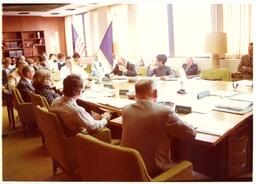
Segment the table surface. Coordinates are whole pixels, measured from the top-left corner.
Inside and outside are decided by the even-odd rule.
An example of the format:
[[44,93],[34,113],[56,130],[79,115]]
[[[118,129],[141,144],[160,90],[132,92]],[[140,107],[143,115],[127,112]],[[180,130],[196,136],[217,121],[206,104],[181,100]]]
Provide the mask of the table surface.
[[[228,134],[242,123],[249,117],[253,115],[252,111],[242,115],[238,114],[223,112],[212,110],[214,102],[225,98],[230,95],[237,94],[245,94],[252,95],[253,91],[252,85],[252,81],[245,80],[237,82],[239,85],[234,93],[233,82],[197,80],[195,79],[168,81],[163,81],[158,78],[153,78],[156,80],[158,92],[158,101],[168,101],[181,105],[191,106],[192,108],[192,113],[186,114],[177,114],[180,118],[195,127],[197,127],[197,134],[195,140],[205,144],[215,145],[220,141],[225,138]],[[120,89],[134,91],[134,82],[129,82],[124,77],[119,80],[114,80],[100,84],[90,84],[91,88],[86,90],[81,96],[79,100],[88,101],[106,110],[115,112],[121,115],[123,106],[130,103],[135,103],[135,100],[131,101],[126,95],[120,95],[119,93]],[[196,95],[200,92],[207,90],[221,96],[211,96],[198,100]],[[113,119],[110,123],[120,127],[122,123],[121,116],[120,118]],[[187,93],[185,94],[177,94],[177,91],[181,88],[181,84]],[[112,85],[115,89],[110,90],[103,88],[104,84]],[[112,97],[103,97],[108,93],[115,96]],[[194,109],[201,111],[201,113],[195,112],[193,110]],[[99,92],[103,89],[103,93]]]

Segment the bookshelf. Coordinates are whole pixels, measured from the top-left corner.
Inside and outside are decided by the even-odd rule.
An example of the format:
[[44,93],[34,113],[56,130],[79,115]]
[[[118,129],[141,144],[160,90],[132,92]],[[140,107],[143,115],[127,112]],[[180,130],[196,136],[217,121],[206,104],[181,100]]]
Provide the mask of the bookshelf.
[[43,54],[46,50],[45,41],[44,31],[22,31],[18,32],[3,32],[3,38],[2,45],[3,57],[12,57],[17,58],[23,55],[26,57],[38,57]]

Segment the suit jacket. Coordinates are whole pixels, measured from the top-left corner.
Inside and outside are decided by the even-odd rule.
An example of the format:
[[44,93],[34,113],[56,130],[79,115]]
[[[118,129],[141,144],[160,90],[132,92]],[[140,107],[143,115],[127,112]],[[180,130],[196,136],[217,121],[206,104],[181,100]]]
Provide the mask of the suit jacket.
[[132,76],[137,76],[137,73],[135,69],[135,65],[129,62],[127,62],[126,69],[129,70],[125,73],[124,74],[121,70],[120,72],[118,65],[116,64],[114,69],[113,69],[111,73],[115,74],[113,75],[117,75],[121,76],[119,75]]
[[183,139],[193,139],[195,136],[195,130],[190,126],[185,123],[179,119],[169,106],[157,104],[148,100],[138,100],[136,104],[129,105],[123,109],[123,120],[122,129],[121,146],[130,147],[136,149],[141,155],[144,161],[148,171],[152,178],[153,177],[161,173],[171,167],[172,163],[170,151],[170,136]]
[[32,91],[33,93],[35,89],[34,88],[31,83],[29,83],[26,79],[22,77],[16,87],[17,87],[17,88],[20,92],[23,100],[25,101],[23,102],[29,102],[31,101],[30,94]]
[[[251,57],[248,55],[244,55],[242,58],[240,63],[238,67],[238,71],[241,72],[244,79],[252,79],[253,77],[253,57]],[[243,69],[243,66],[245,66],[249,68],[245,70],[246,69]]]
[[193,64],[188,68],[186,63],[185,62],[182,66],[185,71],[187,76],[196,75],[198,74],[198,68],[197,64]]

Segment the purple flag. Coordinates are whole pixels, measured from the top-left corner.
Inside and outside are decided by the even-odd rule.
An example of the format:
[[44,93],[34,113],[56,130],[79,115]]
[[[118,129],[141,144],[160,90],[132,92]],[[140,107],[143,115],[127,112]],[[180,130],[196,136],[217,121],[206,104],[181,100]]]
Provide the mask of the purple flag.
[[102,51],[104,55],[110,64],[113,65],[113,54],[112,56],[113,48],[113,41],[112,26],[112,22],[111,22],[108,28],[107,29],[107,30],[101,43],[100,48]]
[[72,31],[73,47],[73,51],[78,53],[81,56],[86,56],[86,46],[84,42],[79,36],[75,28],[74,27],[73,23],[72,26]]

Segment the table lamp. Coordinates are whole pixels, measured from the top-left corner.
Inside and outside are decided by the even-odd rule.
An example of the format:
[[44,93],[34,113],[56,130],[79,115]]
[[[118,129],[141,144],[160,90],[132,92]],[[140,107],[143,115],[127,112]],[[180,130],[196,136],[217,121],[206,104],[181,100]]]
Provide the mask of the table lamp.
[[205,52],[211,53],[212,55],[211,60],[212,58],[212,66],[213,68],[217,68],[221,66],[220,65],[219,54],[223,54],[227,52],[227,38],[226,33],[220,32],[215,32],[207,34],[205,42]]

